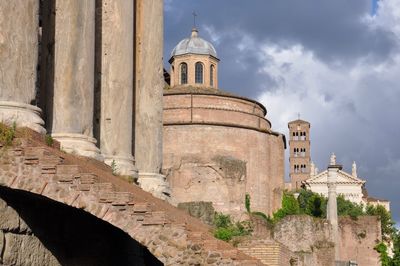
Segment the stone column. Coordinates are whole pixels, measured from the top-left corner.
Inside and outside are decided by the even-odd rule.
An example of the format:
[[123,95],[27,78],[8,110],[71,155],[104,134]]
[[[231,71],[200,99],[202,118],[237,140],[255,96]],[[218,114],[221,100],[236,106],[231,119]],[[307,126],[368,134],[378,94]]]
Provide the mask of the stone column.
[[163,90],[164,86],[163,67],[163,0],[137,0],[136,3],[136,72],[136,92],[135,133],[135,153],[136,165],[139,171],[139,177],[138,182],[143,189],[150,192],[155,196],[163,198],[169,193],[169,187],[165,177],[161,173],[163,153],[162,155],[163,125],[162,115],[163,113]]
[[114,166],[117,173],[121,175],[133,176],[137,176],[137,171],[134,165],[134,159],[132,155],[133,102],[134,76],[134,1],[128,0],[102,0],[101,5],[101,98],[100,133],[100,147],[106,163]]
[[38,16],[39,12],[39,1],[35,0],[15,0],[11,1],[0,1],[0,121],[10,125],[15,122],[17,126],[25,126],[41,133],[45,133],[44,122],[41,118],[41,109],[35,106],[36,102],[36,89],[37,75],[38,53],[39,20]]
[[94,41],[95,37],[95,2],[91,0],[70,0],[66,1],[56,1],[55,16],[55,36],[54,59],[54,80],[52,126],[52,136],[61,142],[61,146],[65,151],[81,155],[95,158],[101,160],[100,151],[95,145],[96,141],[93,137],[93,113],[94,91],[94,51],[95,45]]
[[335,259],[339,261],[339,237],[338,224],[337,201],[337,194],[336,187],[337,185],[338,171],[342,169],[342,166],[336,164],[336,158],[333,153],[331,157],[330,165],[328,167],[328,174],[327,181],[328,191],[327,218],[330,223],[332,227],[332,240],[335,245]]

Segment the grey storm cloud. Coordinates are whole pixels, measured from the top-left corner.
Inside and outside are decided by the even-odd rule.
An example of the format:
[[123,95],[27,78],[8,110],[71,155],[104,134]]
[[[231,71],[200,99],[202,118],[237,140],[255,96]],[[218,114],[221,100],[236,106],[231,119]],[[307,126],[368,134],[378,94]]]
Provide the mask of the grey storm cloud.
[[[220,88],[248,97],[257,98],[267,107],[273,127],[286,134],[286,122],[295,119],[298,111],[312,124],[312,158],[322,170],[327,165],[330,152],[335,152],[348,171],[353,160],[357,161],[360,176],[366,180],[370,195],[391,200],[394,218],[400,223],[400,194],[398,190],[400,186],[400,125],[399,121],[400,111],[400,75],[400,34],[389,27],[369,27],[365,19],[371,18],[372,0],[337,0],[305,1],[283,0],[276,1],[256,0],[165,0],[165,68],[169,68],[167,61],[174,46],[182,39],[189,36],[193,23],[192,11],[197,13],[197,25],[203,38],[214,43],[221,61],[219,71]],[[295,56],[292,48],[297,45],[302,46],[299,57],[276,62],[280,49]],[[386,0],[381,3],[395,3],[391,6],[400,6],[400,0]],[[265,47],[273,47],[277,51],[265,53]]]

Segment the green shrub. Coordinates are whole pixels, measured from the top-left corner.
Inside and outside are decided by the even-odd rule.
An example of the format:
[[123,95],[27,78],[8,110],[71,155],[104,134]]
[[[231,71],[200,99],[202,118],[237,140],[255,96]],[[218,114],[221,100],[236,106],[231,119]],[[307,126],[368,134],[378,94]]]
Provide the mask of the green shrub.
[[117,169],[118,171],[117,165],[114,159],[111,164],[111,167],[112,173],[115,177],[117,174]]
[[233,223],[232,219],[231,219],[230,215],[226,215],[221,213],[216,213],[214,217],[214,224],[215,228],[214,232],[214,236],[219,239],[226,241],[230,241],[233,237],[249,235],[252,231],[252,226],[250,221],[245,221]]
[[51,147],[53,145],[54,141],[54,140],[50,135],[46,134],[45,137],[45,141],[46,145]]
[[0,122],[0,143],[4,146],[9,146],[13,143],[12,142],[15,137],[16,127],[16,123],[14,122],[12,127],[9,127],[3,123]]
[[222,213],[215,213],[214,218],[214,225],[218,228],[227,228],[232,225],[232,223],[230,215],[226,215]]
[[384,241],[388,241],[392,236],[396,237],[396,231],[394,227],[394,221],[392,220],[391,213],[386,210],[383,206],[379,205],[377,206],[367,205],[366,210],[366,214],[368,215],[372,215],[379,216],[381,223],[382,237]]
[[381,242],[375,246],[374,249],[380,254],[380,258],[381,264],[383,266],[392,266],[391,260],[389,256],[388,255],[387,250],[387,246],[382,242]]
[[214,237],[218,238],[219,239],[227,242],[231,240],[233,236],[233,231],[231,229],[227,228],[217,228],[214,233]]
[[245,199],[245,207],[248,213],[251,213],[251,209],[250,206],[251,208],[250,204],[251,206],[250,201],[251,199],[249,194],[247,193],[246,192]]
[[363,208],[363,206],[352,202],[344,198],[343,195],[339,195],[337,198],[337,205],[338,215],[341,216],[350,216],[352,219],[356,219],[357,217],[365,214]]
[[277,211],[273,214],[272,221],[274,223],[278,222],[280,220],[285,217],[285,216],[290,215],[300,214],[300,207],[299,203],[292,193],[285,192],[283,195],[282,200],[282,208]]

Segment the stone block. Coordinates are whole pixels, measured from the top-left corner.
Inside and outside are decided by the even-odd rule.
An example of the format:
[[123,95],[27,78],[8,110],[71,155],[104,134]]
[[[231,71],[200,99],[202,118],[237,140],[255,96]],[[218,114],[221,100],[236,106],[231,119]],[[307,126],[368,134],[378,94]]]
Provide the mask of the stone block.
[[39,240],[39,239],[34,236],[28,235],[19,235],[10,233],[6,233],[4,238],[5,242],[3,254],[3,261],[4,265],[47,265],[51,266],[56,265],[60,265],[56,259],[49,250],[47,250]]
[[19,216],[17,212],[15,210],[8,206],[6,202],[0,198],[0,230],[6,231],[14,231],[19,229]]

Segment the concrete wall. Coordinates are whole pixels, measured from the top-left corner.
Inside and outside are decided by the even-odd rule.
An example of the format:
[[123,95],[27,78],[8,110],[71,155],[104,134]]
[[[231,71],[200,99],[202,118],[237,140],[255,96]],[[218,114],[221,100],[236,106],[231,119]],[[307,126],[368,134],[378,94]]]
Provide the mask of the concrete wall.
[[1,252],[0,265],[126,265],[163,265],[153,257],[145,248],[119,229],[83,211],[25,192],[7,189],[0,186],[0,247]]
[[246,100],[215,95],[197,95],[186,94],[182,95],[164,95],[164,164],[163,168],[171,187],[172,203],[177,204],[182,202],[201,201],[211,201],[216,211],[234,214],[237,218],[245,211],[244,200],[246,192],[250,194],[251,198],[252,209],[269,214],[280,207],[284,173],[284,160],[283,156],[284,146],[283,140],[281,135],[269,131],[270,124],[264,117],[264,111],[260,105]]

